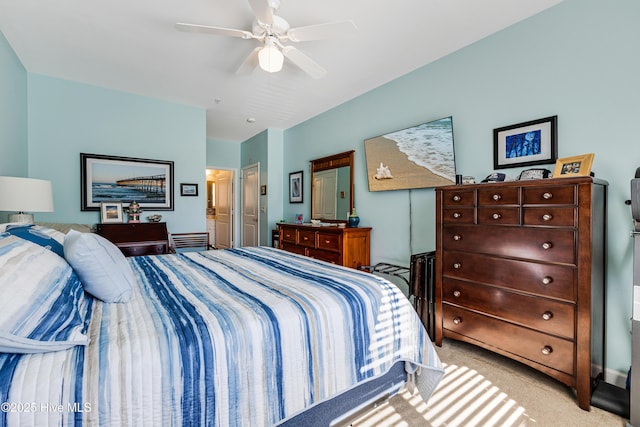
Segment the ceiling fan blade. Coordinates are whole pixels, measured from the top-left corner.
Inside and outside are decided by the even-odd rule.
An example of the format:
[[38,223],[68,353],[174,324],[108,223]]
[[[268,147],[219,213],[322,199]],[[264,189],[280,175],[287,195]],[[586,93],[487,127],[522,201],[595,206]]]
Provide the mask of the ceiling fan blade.
[[249,0],[250,6],[254,14],[259,21],[264,24],[273,25],[273,9],[272,5],[271,0]]
[[254,49],[246,58],[236,71],[236,73],[241,75],[246,74],[250,74],[258,66],[259,62],[258,53],[264,47],[260,46]]
[[295,42],[315,40],[319,40],[342,36],[355,34],[357,32],[357,28],[354,22],[350,20],[346,20],[300,27],[290,29],[287,33],[288,39]]
[[250,39],[255,37],[251,32],[243,30],[231,29],[221,27],[217,27],[193,24],[181,23],[177,23],[175,26],[178,30],[186,32],[194,32],[225,36],[236,37],[244,39]]
[[297,66],[307,73],[313,78],[318,79],[324,77],[327,73],[327,71],[314,61],[306,55],[296,48],[292,46],[282,46],[282,53]]

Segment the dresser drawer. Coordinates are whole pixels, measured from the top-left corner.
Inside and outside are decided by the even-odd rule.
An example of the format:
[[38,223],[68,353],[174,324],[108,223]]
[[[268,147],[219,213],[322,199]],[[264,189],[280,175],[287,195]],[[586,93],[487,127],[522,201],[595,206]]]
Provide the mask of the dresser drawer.
[[294,244],[298,243],[297,242],[297,233],[295,229],[282,228],[282,236],[281,238],[282,242],[288,242]]
[[574,205],[576,202],[575,186],[571,185],[565,186],[555,186],[533,187],[525,187],[523,190],[523,204],[529,205],[530,204],[567,204]]
[[507,322],[447,304],[443,304],[443,327],[447,330],[466,336],[490,346],[495,347],[553,369],[572,375],[574,371],[574,342],[539,332]]
[[442,198],[444,207],[461,206],[475,206],[475,190],[458,190],[456,189],[443,192]]
[[549,206],[547,207],[525,207],[524,212],[523,221],[524,225],[529,225],[536,226],[538,225],[554,227],[576,227],[576,210],[572,207],[559,207]]
[[335,264],[341,264],[341,258],[340,253],[333,252],[320,250],[316,249],[309,249],[307,252],[307,256],[320,260],[321,260]]
[[317,248],[331,251],[340,252],[341,248],[341,239],[339,234],[324,233],[319,231],[317,233]]
[[443,279],[443,301],[484,313],[518,324],[547,333],[561,336],[568,339],[574,339],[574,322],[575,316],[573,304],[511,292],[502,288],[450,279]]
[[503,259],[485,255],[461,252],[444,252],[443,257],[443,274],[445,278],[459,279],[498,286],[548,298],[556,298],[571,302],[576,301],[576,291],[574,285],[576,270],[573,266],[522,261],[523,260]]
[[301,255],[306,255],[307,250],[305,247],[292,244],[287,242],[283,242],[281,245],[281,249],[282,249],[289,252],[295,253]]
[[442,242],[444,250],[456,250],[492,254],[501,256],[571,264],[576,263],[575,248],[575,230],[565,230],[536,228],[487,226],[444,225]]
[[164,242],[139,242],[141,243],[121,244],[116,244],[118,246],[125,256],[133,256],[154,255],[163,254],[167,253],[167,244]]
[[473,224],[475,221],[475,208],[471,207],[456,207],[452,208],[444,208],[442,222],[448,224]]
[[478,224],[505,225],[520,225],[520,209],[515,207],[494,206],[496,207],[478,207]]
[[312,248],[316,246],[316,233],[315,231],[307,230],[298,230],[298,244],[307,247],[312,247]]
[[516,187],[501,187],[497,188],[478,189],[478,206],[497,205],[515,205],[519,204],[519,189]]

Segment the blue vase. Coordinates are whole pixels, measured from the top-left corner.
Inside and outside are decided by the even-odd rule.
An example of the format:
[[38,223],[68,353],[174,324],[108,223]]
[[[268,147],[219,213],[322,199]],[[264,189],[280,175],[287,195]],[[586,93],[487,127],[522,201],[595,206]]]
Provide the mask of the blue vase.
[[360,221],[360,219],[358,215],[356,214],[355,209],[354,209],[350,215],[348,219],[349,219],[349,226],[352,227],[357,227]]

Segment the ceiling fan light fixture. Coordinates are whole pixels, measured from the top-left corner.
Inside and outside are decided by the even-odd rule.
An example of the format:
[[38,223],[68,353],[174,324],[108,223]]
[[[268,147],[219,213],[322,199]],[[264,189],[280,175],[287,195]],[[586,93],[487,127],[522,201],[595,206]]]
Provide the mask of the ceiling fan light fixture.
[[265,71],[272,73],[278,72],[282,69],[284,60],[284,56],[276,46],[272,44],[268,44],[263,48],[261,49],[258,55],[260,67]]

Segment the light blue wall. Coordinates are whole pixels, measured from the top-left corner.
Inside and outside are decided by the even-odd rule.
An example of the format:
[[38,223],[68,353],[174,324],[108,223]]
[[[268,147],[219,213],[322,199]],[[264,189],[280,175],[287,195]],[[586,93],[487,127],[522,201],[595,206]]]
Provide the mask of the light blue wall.
[[206,163],[208,168],[231,169],[237,169],[240,164],[240,151],[241,145],[236,142],[223,141],[212,139],[207,139],[206,155],[207,159]]
[[[27,176],[27,167],[28,163],[27,152],[27,73],[11,47],[2,33],[0,31],[0,154],[0,175],[11,176]],[[0,222],[6,219],[3,213]]]
[[[453,115],[457,172],[481,179],[493,170],[493,147],[492,132],[494,128],[557,114],[559,122],[558,141],[559,157],[565,157],[593,152],[596,156],[593,168],[597,176],[610,181],[608,206],[607,368],[626,374],[630,361],[630,331],[632,272],[631,215],[623,200],[629,198],[629,182],[640,163],[637,148],[637,126],[640,108],[636,98],[640,92],[640,2],[633,0],[567,0],[559,5],[303,123],[285,131],[284,174],[303,169],[305,173],[305,195],[304,212],[310,212],[308,164],[311,159],[355,148],[355,203],[363,226],[372,226],[372,263],[386,261],[407,264],[410,254],[435,248],[435,218],[434,193],[432,189],[372,193],[368,191],[363,141],[367,138],[448,115]],[[302,208],[285,201],[284,216],[289,219]],[[521,169],[507,169],[506,173],[515,178]]]
[[[204,109],[172,103],[135,95],[34,74],[28,74],[29,162],[29,176],[49,179],[53,181],[55,213],[38,214],[36,219],[42,221],[93,223],[99,222],[99,212],[80,212],[80,153],[98,154],[174,161],[174,211],[159,211],[170,232],[183,232],[205,229],[206,192],[204,191],[206,175],[206,126]],[[198,197],[181,197],[179,193],[180,183],[198,183],[201,190]],[[145,211],[142,215],[143,219],[153,212]]]
[[267,192],[266,196],[262,196],[263,200],[261,202],[266,208],[266,220],[264,224],[264,231],[268,236],[265,244],[272,244],[270,230],[276,229],[276,223],[283,218],[283,211],[285,192],[285,188],[279,184],[282,180],[284,175],[283,166],[284,142],[284,130],[269,129],[268,156],[267,181],[263,184],[267,185]]

